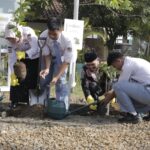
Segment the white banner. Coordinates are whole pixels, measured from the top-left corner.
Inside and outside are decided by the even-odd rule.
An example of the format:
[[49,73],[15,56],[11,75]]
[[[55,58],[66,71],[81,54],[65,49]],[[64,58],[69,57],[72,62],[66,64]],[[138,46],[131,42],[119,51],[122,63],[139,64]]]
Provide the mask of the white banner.
[[82,49],[83,39],[83,33],[84,25],[84,21],[80,20],[66,19],[65,20],[64,27],[64,31],[68,33],[72,38],[75,49],[80,50]]

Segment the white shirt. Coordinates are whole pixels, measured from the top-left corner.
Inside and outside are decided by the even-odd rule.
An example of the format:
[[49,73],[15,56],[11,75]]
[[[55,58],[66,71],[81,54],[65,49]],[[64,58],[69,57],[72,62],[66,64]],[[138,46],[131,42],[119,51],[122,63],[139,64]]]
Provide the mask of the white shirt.
[[149,84],[150,84],[150,63],[147,61],[143,59],[139,58],[135,58],[127,56],[128,57],[125,57],[123,66],[121,72],[119,79],[119,81],[125,80],[126,81],[134,80],[144,85]]
[[[62,52],[62,56],[61,58],[63,62],[65,62],[70,63],[72,59],[73,55],[73,48],[71,39],[69,38],[65,32],[61,32],[59,37],[57,41],[60,45],[61,50]],[[42,50],[42,54],[44,55],[48,55],[51,54],[53,56],[54,55],[53,44],[54,41],[50,38],[49,38],[48,34],[48,30],[46,30],[42,32],[40,36],[41,37],[46,37],[46,43]],[[40,43],[42,44],[45,42]]]
[[17,61],[16,52],[17,50],[21,51],[25,51],[28,55],[30,60],[31,59],[34,59],[39,57],[38,44],[37,42],[38,38],[35,33],[33,29],[29,27],[22,27],[21,25],[20,30],[21,28],[22,37],[20,43],[19,41],[19,46],[16,45],[18,44],[12,44],[10,43],[9,53],[10,53],[9,59],[10,67],[11,72],[13,73],[14,71],[13,67],[16,61]]

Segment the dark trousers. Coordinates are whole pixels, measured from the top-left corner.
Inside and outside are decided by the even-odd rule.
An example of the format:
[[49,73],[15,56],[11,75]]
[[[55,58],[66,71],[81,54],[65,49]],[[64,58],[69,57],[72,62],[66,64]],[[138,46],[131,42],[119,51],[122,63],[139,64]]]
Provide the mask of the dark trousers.
[[103,95],[105,91],[104,92],[103,88],[100,87],[97,83],[93,82],[91,82],[89,86],[89,89],[92,96],[95,100],[98,100],[99,98],[99,96]]
[[32,59],[34,60],[28,59],[22,59],[21,61],[25,63],[27,71],[27,75],[24,81],[20,82],[18,86],[11,86],[10,89],[10,100],[15,103],[22,102],[30,103],[29,102],[29,89],[35,89],[37,85],[37,78],[39,73],[38,72],[38,64],[39,60],[38,58],[36,59]]

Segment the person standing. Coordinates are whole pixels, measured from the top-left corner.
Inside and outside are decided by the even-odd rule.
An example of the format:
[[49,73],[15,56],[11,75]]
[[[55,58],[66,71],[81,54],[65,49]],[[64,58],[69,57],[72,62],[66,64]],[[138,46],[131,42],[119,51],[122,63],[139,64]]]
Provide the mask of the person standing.
[[42,71],[41,69],[40,75],[43,79],[43,81],[41,83],[41,88],[45,88],[50,82],[51,86],[53,83],[55,86],[56,100],[63,101],[64,101],[66,108],[67,111],[69,108],[69,90],[67,80],[66,81],[67,75],[67,70],[70,62],[73,57],[72,53],[73,51],[72,42],[68,36],[66,34],[61,28],[62,27],[60,19],[56,18],[50,18],[52,19],[48,20],[47,25],[48,29],[42,32],[40,36],[41,37],[46,38],[46,43],[43,49],[43,54],[45,62],[45,67]]
[[[118,52],[110,52],[107,59],[107,65],[111,65],[115,68],[120,71],[120,75],[118,81],[113,85],[112,90],[111,90],[105,94],[105,99],[104,103],[108,103],[113,97],[116,97],[121,109],[121,111],[125,112],[126,114],[122,119],[121,117],[118,121],[121,123],[137,123],[141,121],[138,115],[138,113],[145,113],[150,112],[150,63],[144,59],[127,56],[124,56],[122,53]],[[143,119],[150,120],[150,113],[149,115],[143,118]]]
[[[22,80],[19,79],[19,77],[18,77],[19,83],[16,85],[12,84],[10,88],[10,92],[11,108],[17,107],[15,106],[19,103],[17,102],[24,102],[29,103],[29,89],[35,89],[37,84],[38,68],[38,59],[39,55],[38,48],[37,40],[37,36],[32,28],[25,26],[17,25],[17,24],[13,22],[9,22],[6,27],[5,30],[5,36],[6,40],[8,40],[10,45],[8,51],[9,49],[10,57],[9,64],[11,72],[11,77],[15,77],[16,77],[15,70],[17,65],[20,63],[20,69],[16,71],[21,72],[22,75],[24,72],[24,79]],[[14,79],[12,78],[12,83]],[[19,62],[18,64],[16,63]]]

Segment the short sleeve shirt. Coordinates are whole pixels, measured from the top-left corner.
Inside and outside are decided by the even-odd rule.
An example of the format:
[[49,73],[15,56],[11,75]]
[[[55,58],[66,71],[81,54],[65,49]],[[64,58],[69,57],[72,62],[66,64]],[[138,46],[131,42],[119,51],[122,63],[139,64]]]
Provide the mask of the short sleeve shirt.
[[[59,43],[61,51],[63,52],[61,52],[62,56],[62,61],[69,63],[71,62],[73,55],[73,48],[71,39],[69,38],[65,32],[61,32],[59,37],[57,41]],[[47,39],[46,38],[46,43],[43,49],[43,55],[47,55],[51,54],[52,56],[56,54],[55,53],[53,49],[53,42],[54,42],[53,40],[49,38],[48,34],[48,30],[46,30],[39,36],[42,37],[46,37]]]

